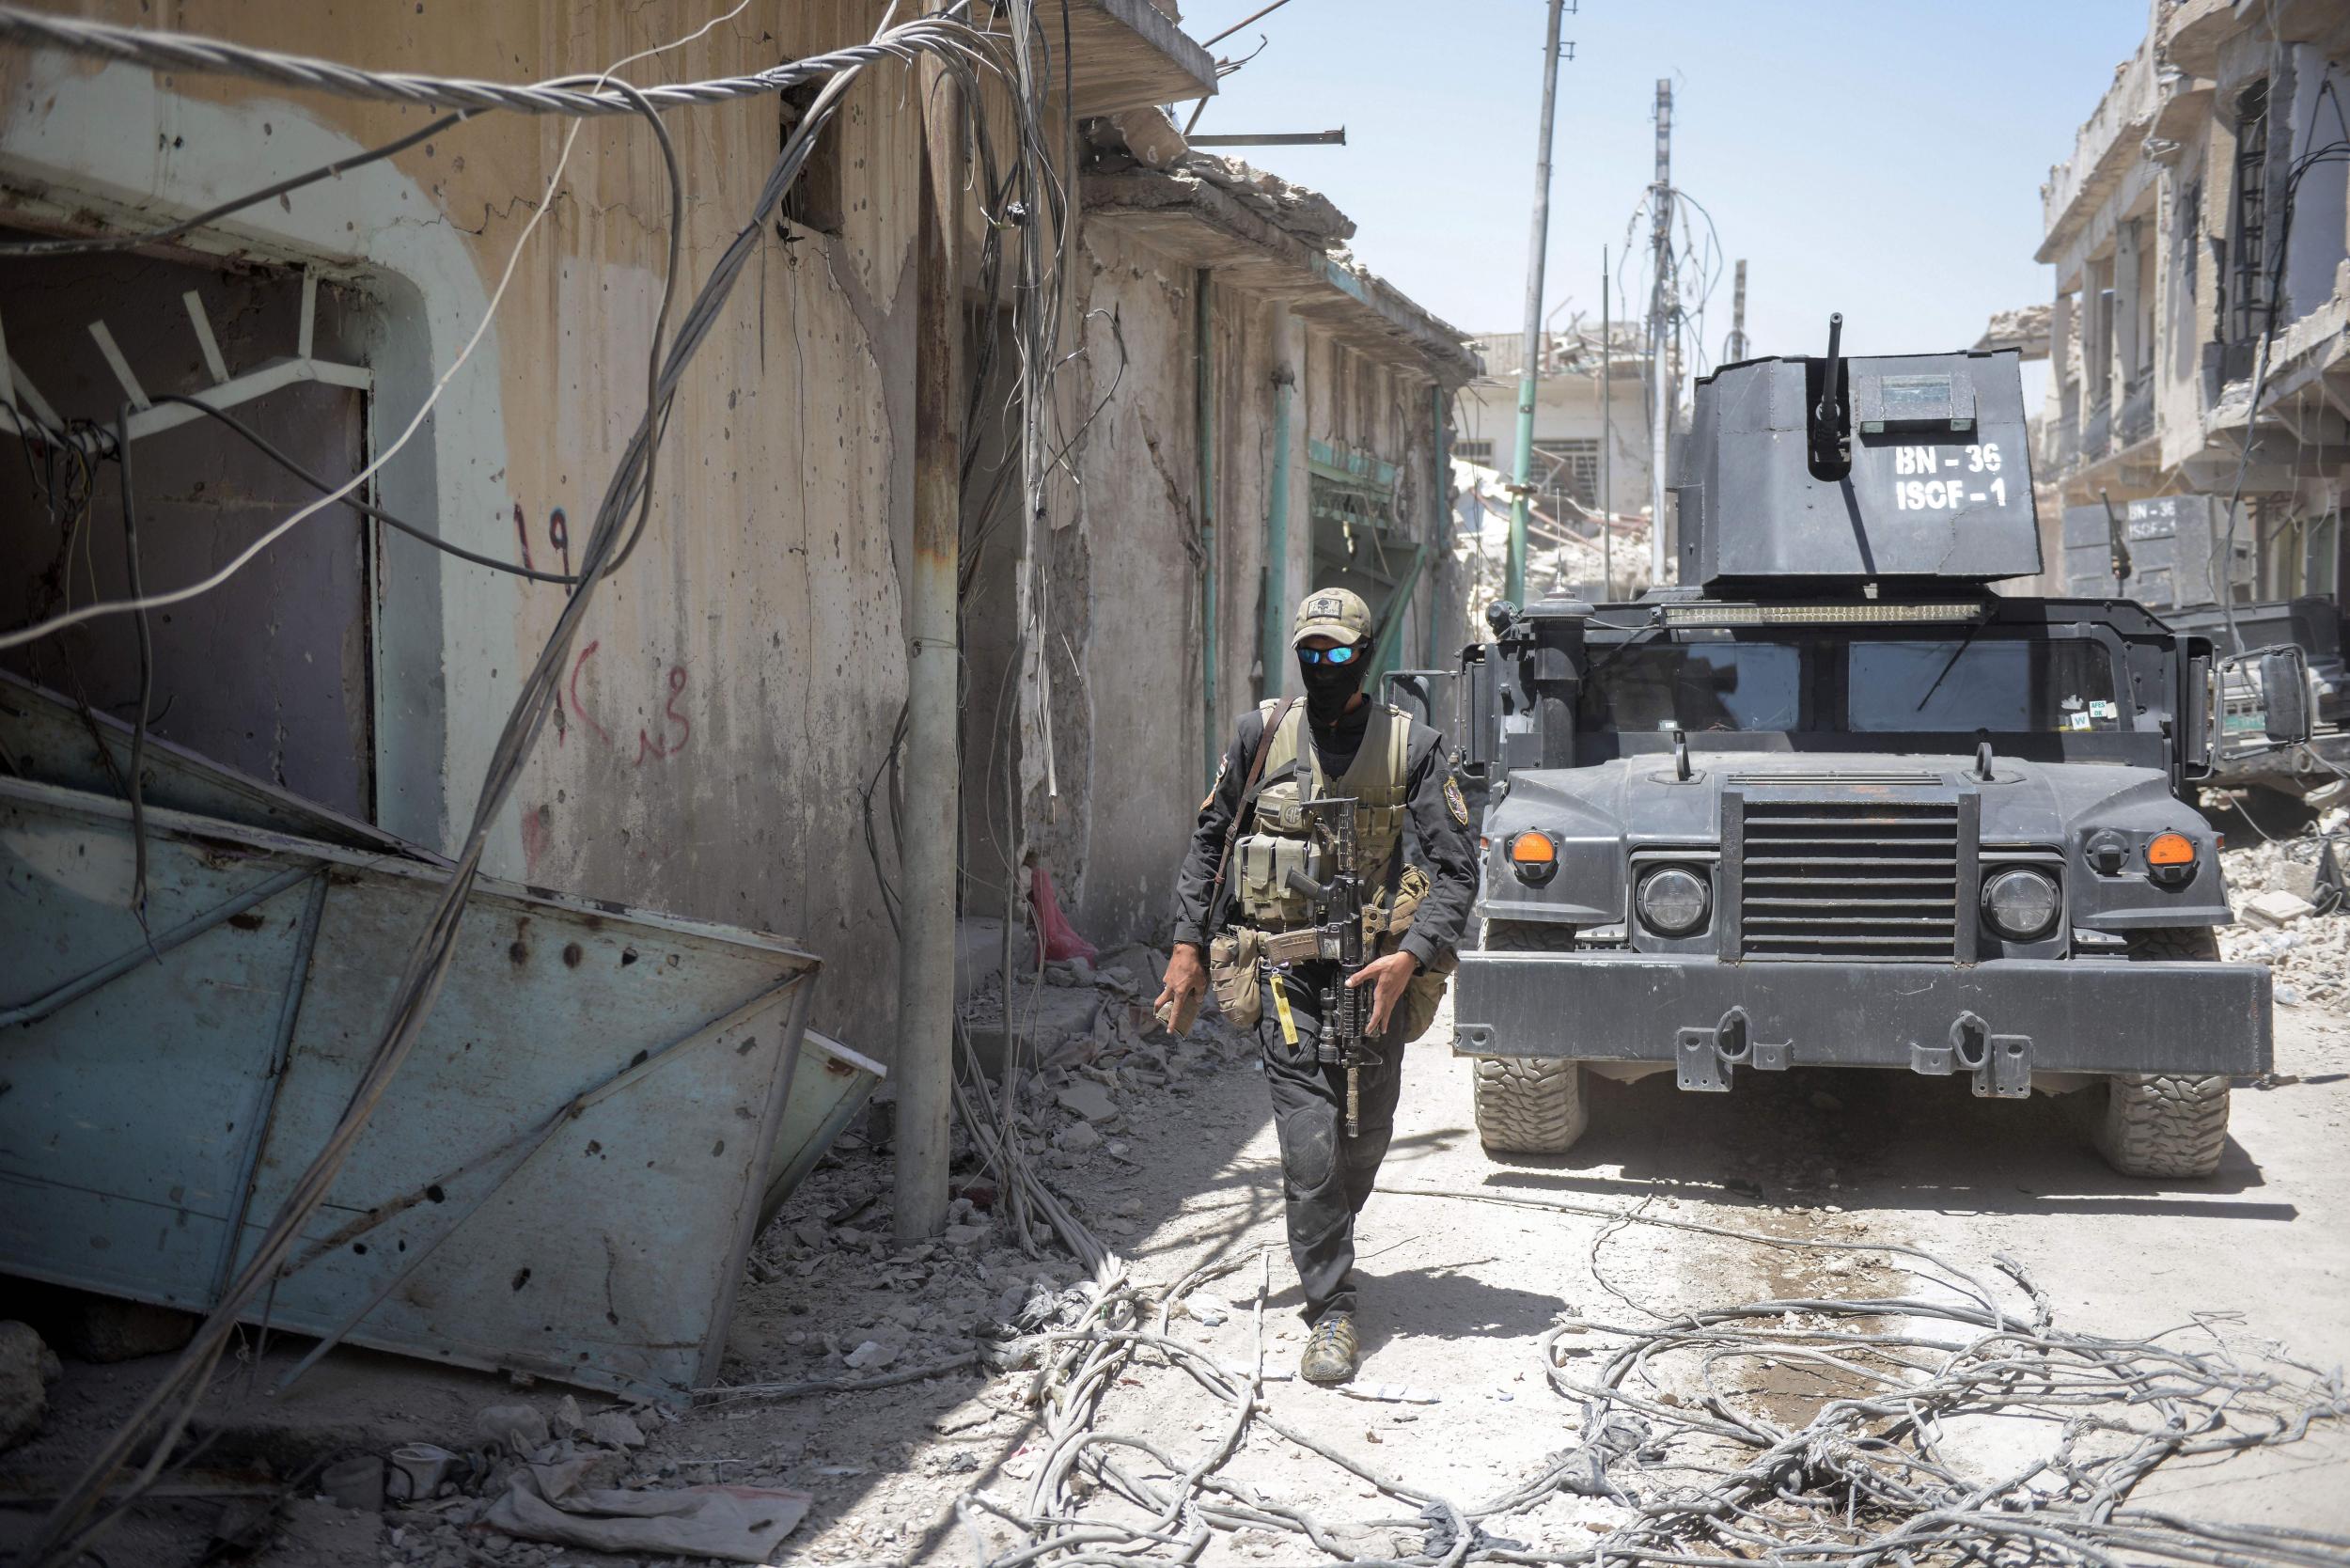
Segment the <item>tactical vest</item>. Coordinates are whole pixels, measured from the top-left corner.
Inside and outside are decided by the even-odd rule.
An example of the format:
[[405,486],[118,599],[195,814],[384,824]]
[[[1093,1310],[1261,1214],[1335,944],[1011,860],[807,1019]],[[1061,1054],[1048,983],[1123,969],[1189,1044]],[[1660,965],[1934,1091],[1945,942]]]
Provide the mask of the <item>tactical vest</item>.
[[[1262,776],[1271,779],[1257,794],[1251,833],[1238,840],[1235,893],[1246,922],[1268,932],[1278,932],[1311,923],[1312,912],[1305,897],[1287,886],[1287,872],[1294,869],[1317,883],[1328,872],[1322,849],[1309,841],[1301,803],[1310,798],[1353,797],[1357,803],[1355,814],[1360,874],[1375,890],[1386,883],[1400,848],[1405,818],[1410,716],[1394,705],[1371,713],[1355,757],[1337,780],[1326,778],[1317,751],[1308,742],[1304,705],[1293,704],[1267,749]],[[1267,723],[1279,703],[1268,700],[1259,710]]]

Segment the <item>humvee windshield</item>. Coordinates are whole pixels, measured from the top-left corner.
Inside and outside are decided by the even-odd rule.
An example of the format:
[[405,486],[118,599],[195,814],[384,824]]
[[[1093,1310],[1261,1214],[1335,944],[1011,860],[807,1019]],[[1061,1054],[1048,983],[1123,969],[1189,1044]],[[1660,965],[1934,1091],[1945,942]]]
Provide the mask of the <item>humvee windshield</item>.
[[2080,639],[2011,636],[1857,638],[1847,633],[1737,633],[1685,631],[1642,643],[1592,646],[1579,701],[1579,729],[1723,731],[2024,733],[2112,731],[2123,729],[2110,657],[2101,642]]

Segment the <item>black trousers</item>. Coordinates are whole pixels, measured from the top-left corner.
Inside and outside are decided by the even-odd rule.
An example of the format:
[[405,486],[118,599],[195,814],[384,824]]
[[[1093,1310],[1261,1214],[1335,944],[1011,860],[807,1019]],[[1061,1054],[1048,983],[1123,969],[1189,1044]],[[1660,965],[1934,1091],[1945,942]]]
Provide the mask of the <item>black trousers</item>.
[[[1324,1064],[1317,1059],[1322,986],[1336,984],[1337,964],[1310,963],[1267,973],[1259,1034],[1283,1165],[1288,1240],[1305,1298],[1304,1316],[1311,1323],[1329,1310],[1355,1310],[1354,1221],[1369,1196],[1390,1140],[1400,1091],[1402,1047],[1373,1041],[1359,1074],[1359,1135],[1346,1137],[1346,1071],[1342,1064]],[[1286,1039],[1272,988],[1285,987],[1297,1040],[1293,1045]]]

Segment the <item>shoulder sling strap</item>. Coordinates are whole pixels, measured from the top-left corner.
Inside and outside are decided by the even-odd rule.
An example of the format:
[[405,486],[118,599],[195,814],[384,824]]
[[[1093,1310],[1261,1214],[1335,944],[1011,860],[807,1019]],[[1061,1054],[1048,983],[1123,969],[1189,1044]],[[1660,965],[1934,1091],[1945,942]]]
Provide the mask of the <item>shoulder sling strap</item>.
[[1223,890],[1231,857],[1240,833],[1243,816],[1252,810],[1248,796],[1261,774],[1264,762],[1278,730],[1298,699],[1291,696],[1282,699],[1264,724],[1247,773],[1241,787],[1241,799],[1230,823],[1214,875],[1210,886],[1202,930],[1203,938],[1212,940],[1215,933],[1224,901]]

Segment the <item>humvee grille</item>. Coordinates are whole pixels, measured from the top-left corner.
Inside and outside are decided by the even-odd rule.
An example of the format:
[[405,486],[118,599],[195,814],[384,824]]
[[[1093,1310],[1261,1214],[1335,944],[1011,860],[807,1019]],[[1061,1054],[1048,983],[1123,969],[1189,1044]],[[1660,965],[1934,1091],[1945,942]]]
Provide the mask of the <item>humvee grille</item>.
[[1756,801],[1745,801],[1740,896],[1740,950],[1747,958],[1950,961],[1954,957],[1958,909],[1958,809],[1956,802]]

